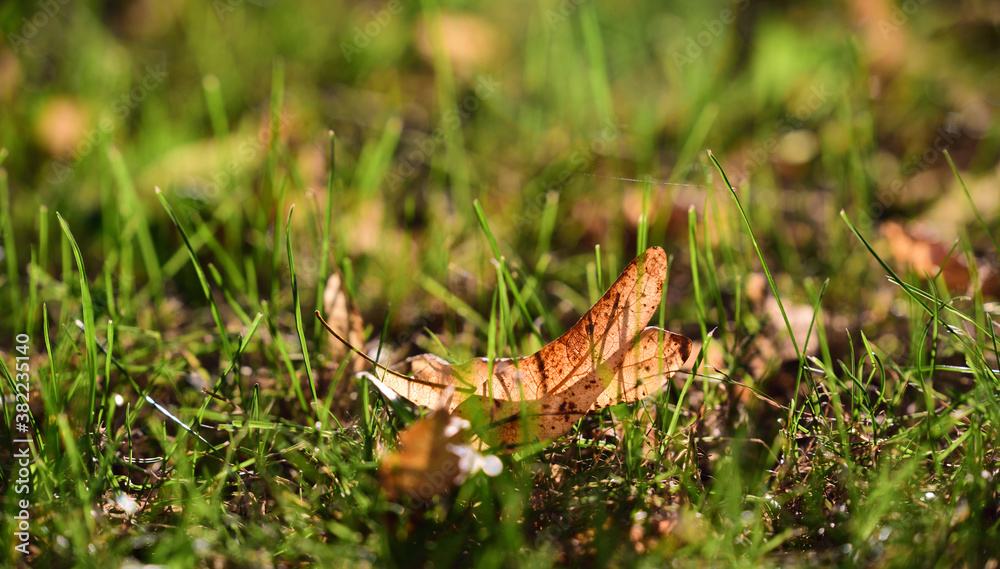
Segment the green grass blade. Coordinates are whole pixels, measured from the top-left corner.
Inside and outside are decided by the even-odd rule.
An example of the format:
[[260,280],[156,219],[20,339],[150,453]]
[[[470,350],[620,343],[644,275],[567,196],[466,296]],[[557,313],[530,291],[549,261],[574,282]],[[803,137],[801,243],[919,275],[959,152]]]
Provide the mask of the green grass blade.
[[501,273],[504,277],[510,290],[530,332],[541,342],[543,341],[541,333],[534,324],[533,320],[519,292],[518,288],[506,266],[506,260],[501,254],[498,246],[490,229],[484,213],[478,199],[473,201],[473,207],[481,227],[494,254],[495,259],[499,264],[501,268]]
[[280,358],[284,366],[295,393],[299,401],[302,411],[310,416],[312,415],[300,383],[296,374],[294,365],[292,361],[288,350],[281,336],[275,320],[271,313],[267,302],[262,302],[262,311],[274,344],[278,349]]
[[208,263],[207,268],[210,275],[215,284],[222,293],[227,303],[244,325],[250,325],[250,318],[243,308],[239,305],[226,286],[224,278],[216,267],[212,263]]
[[208,280],[199,262],[186,232],[160,188],[156,188],[156,196],[178,229],[186,246],[193,266],[204,294],[209,303],[212,314],[220,334],[221,342],[225,353],[230,362],[235,358],[220,312],[211,292]]
[[[538,241],[536,245],[535,255],[541,265],[541,259],[549,253],[559,211],[559,192],[555,191],[546,192],[545,202],[539,224],[539,234]],[[536,266],[536,276],[540,276],[538,272]]]
[[995,251],[1000,252],[1000,245],[991,230],[989,226],[984,219],[973,201],[968,189],[949,152],[946,148],[943,152],[965,195],[974,214],[986,233],[992,241]]
[[780,311],[794,349],[801,364],[804,355],[799,346],[776,285],[770,269],[757,240],[750,222],[735,190],[729,181],[721,165],[709,150],[709,157],[718,170],[736,205],[760,262]]
[[110,318],[107,322],[107,347],[104,351],[105,355],[105,386],[103,394],[101,407],[106,413],[109,412],[108,404],[109,400],[109,396],[114,387],[110,384],[112,361],[112,352],[114,345],[114,323]]
[[5,168],[0,167],[0,225],[2,232],[6,262],[7,282],[5,286],[8,290],[10,298],[10,305],[12,325],[20,326],[23,324],[19,320],[22,314],[20,296],[20,283],[13,224],[14,220],[8,189],[8,175]]
[[[851,231],[884,269],[892,282],[901,287],[909,297],[916,301],[923,310],[934,319],[939,318],[939,314],[942,310],[965,321],[976,328],[978,332],[986,335],[993,334],[973,318],[958,310],[949,302],[940,301],[936,296],[932,296],[908,283],[899,277],[877,253],[847,216],[842,209],[840,215]],[[963,335],[956,334],[953,326],[944,323],[947,329],[965,348],[967,353],[977,358],[984,369],[989,370],[990,366],[983,358],[981,351],[975,349]],[[991,374],[994,382],[998,380],[997,374]]]
[[[112,146],[106,153],[115,180],[124,199],[122,204],[128,208],[128,215],[132,221],[125,227],[134,227],[133,231],[138,242],[139,247],[149,279],[148,285],[154,298],[159,298],[162,294],[163,275],[161,274],[159,261],[157,257],[148,220],[140,202],[127,167],[120,152]],[[130,232],[126,231],[123,239],[128,239]]]
[[221,139],[229,133],[229,128],[228,119],[226,115],[224,99],[221,92],[221,83],[216,75],[207,75],[202,78],[202,89],[205,96],[206,106],[212,127],[213,134],[217,139]]
[[636,257],[642,254],[648,248],[649,218],[649,208],[651,199],[652,187],[652,181],[648,176],[643,183],[643,188],[641,208],[637,230],[637,244]]
[[393,116],[387,120],[380,139],[374,146],[366,147],[358,159],[356,187],[362,197],[371,197],[378,188],[385,175],[399,144],[404,122],[399,117]]
[[[689,235],[689,252],[693,291],[701,336],[703,342],[707,341],[708,334],[707,329],[707,311],[704,298],[705,292],[702,287],[699,267],[697,243],[697,220],[695,208],[692,204],[688,209]],[[706,243],[706,247],[711,246]]]
[[420,286],[428,293],[434,296],[444,302],[446,306],[471,323],[478,330],[485,332],[488,328],[487,323],[480,314],[479,314],[465,302],[442,285],[427,275],[422,275],[419,281]]
[[286,222],[286,243],[291,283],[296,331],[299,339],[307,379],[313,402],[319,401],[311,365],[308,347],[305,336],[301,311],[301,304],[298,290],[293,253],[291,234],[291,220],[295,208],[294,204],[290,207]]
[[57,211],[56,215],[65,236],[71,248],[75,259],[79,277],[83,318],[86,355],[85,373],[88,384],[89,410],[88,420],[92,420],[95,412],[97,384],[97,346],[94,310],[82,254],[68,224]]
[[596,9],[594,5],[589,3],[581,7],[581,24],[586,52],[587,54],[590,85],[597,117],[603,124],[614,120],[613,102],[605,57],[605,52]]
[[[237,371],[238,362],[249,345],[250,340],[252,339],[263,317],[263,313],[258,312],[253,320],[248,327],[246,333],[242,335],[236,349],[236,357],[232,360],[227,368],[223,370],[212,389],[208,393],[215,396],[229,374]],[[196,424],[200,425],[207,408],[210,399],[206,399],[196,415]]]
[[599,298],[604,294],[605,289],[603,275],[604,274],[603,265],[601,257],[601,249],[600,244],[595,244],[595,260],[596,282],[596,297]]

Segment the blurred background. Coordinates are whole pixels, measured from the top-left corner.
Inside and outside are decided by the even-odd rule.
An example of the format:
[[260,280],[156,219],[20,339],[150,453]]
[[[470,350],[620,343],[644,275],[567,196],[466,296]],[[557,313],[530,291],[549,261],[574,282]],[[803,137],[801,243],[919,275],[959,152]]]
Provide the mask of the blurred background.
[[[284,309],[290,301],[284,225],[290,208],[297,277],[307,315],[331,266],[339,267],[366,322],[386,325],[402,339],[425,327],[449,336],[463,334],[472,352],[484,333],[469,313],[488,314],[496,283],[492,252],[472,206],[478,200],[502,254],[561,320],[572,323],[635,253],[645,179],[649,178],[649,242],[674,255],[666,312],[677,329],[693,331],[689,235],[694,235],[716,286],[737,297],[747,285],[744,270],[759,268],[722,178],[706,157],[711,149],[735,187],[783,292],[806,299],[800,282],[833,277],[824,304],[862,326],[885,315],[882,277],[837,214],[843,209],[865,234],[918,273],[940,267],[955,238],[964,241],[983,275],[996,270],[997,258],[942,151],[949,151],[987,225],[998,224],[996,105],[1000,105],[1000,6],[983,1],[689,2],[542,0],[535,2],[285,2],[274,0],[67,1],[6,2],[0,8],[0,146],[6,149],[8,223],[3,230],[7,285],[24,292],[31,278],[49,296],[68,260],[54,213],[59,211],[79,241],[94,288],[195,309],[206,305],[178,232],[153,192],[158,186],[188,231],[203,262],[217,267],[222,289],[249,314],[265,299]],[[142,325],[168,329],[177,311],[163,310],[146,315]],[[322,262],[326,205],[333,206],[327,265]],[[116,316],[140,322],[139,310],[122,301]],[[969,291],[968,269],[959,268],[954,293]],[[7,323],[38,320],[16,305]],[[728,320],[722,306],[708,309],[716,323]],[[595,271],[594,245],[601,245],[604,265]],[[329,129],[337,134],[331,158]]]

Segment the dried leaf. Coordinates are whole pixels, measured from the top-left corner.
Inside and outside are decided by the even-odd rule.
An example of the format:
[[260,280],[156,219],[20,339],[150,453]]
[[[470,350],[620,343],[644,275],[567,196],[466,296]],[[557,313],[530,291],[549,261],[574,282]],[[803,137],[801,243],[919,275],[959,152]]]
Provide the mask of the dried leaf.
[[484,413],[498,428],[495,436],[506,445],[558,437],[568,431],[576,421],[592,410],[639,399],[655,391],[682,366],[690,354],[691,342],[688,338],[654,327],[643,328],[657,310],[667,270],[667,257],[662,249],[655,246],[630,263],[605,295],[567,332],[532,356],[516,359],[497,359],[491,363],[483,357],[462,365],[455,365],[429,353],[404,360],[404,374],[386,374],[381,380],[405,398],[424,406],[432,406],[438,401],[443,390],[453,386],[456,391],[448,410],[470,420]]
[[468,444],[468,422],[449,413],[447,409],[452,399],[453,390],[445,390],[436,410],[427,417],[416,422],[400,433],[398,451],[384,457],[379,469],[379,480],[391,500],[407,498],[412,506],[426,505],[436,496],[448,493],[470,475],[480,470],[491,476],[499,474],[502,465],[497,457],[482,455]]
[[[330,358],[322,376],[322,385],[327,386],[335,382],[335,391],[333,396],[331,410],[338,419],[345,420],[351,419],[357,403],[357,383],[346,378],[365,369],[367,364],[362,358],[351,356],[348,346],[331,336],[328,346]],[[323,295],[323,303],[327,326],[354,345],[359,346],[364,343],[363,320],[360,314],[350,301],[341,276],[338,272],[334,272],[326,282]],[[339,369],[341,365],[347,366],[344,370]]]
[[[937,238],[928,230],[919,226],[913,229],[905,228],[897,222],[889,221],[882,224],[882,233],[889,243],[893,257],[900,263],[906,265],[918,274],[934,276],[940,272],[948,289],[956,294],[971,294],[974,283],[971,282],[968,262],[962,251],[957,249],[953,251],[951,247]],[[997,273],[989,263],[981,263],[977,262],[977,270],[983,294],[994,296],[1000,289]]]
[[[327,280],[324,290],[323,302],[326,321],[336,332],[349,341],[353,345],[362,345],[364,341],[363,328],[363,321],[360,314],[350,302],[339,273],[335,272]],[[330,336],[329,341],[329,352],[332,359],[338,363],[346,357],[350,351],[346,345]],[[351,372],[355,373],[365,368],[365,362],[358,358],[352,358],[349,364],[352,368]]]

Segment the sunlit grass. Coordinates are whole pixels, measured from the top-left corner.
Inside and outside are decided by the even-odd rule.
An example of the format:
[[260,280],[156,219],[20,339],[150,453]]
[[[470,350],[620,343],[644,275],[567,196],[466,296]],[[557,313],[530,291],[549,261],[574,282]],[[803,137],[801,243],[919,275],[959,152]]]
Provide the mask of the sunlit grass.
[[[898,175],[964,191],[951,257],[966,259],[972,284],[997,250],[995,213],[978,204],[995,162],[996,133],[984,127],[976,147],[968,136],[928,161],[940,115],[967,118],[932,101],[971,95],[955,86],[984,82],[991,60],[929,69],[875,57],[863,38],[840,40],[857,22],[807,6],[792,14],[757,6],[690,57],[685,50],[722,8],[693,4],[677,15],[652,2],[625,16],[588,2],[553,20],[549,3],[524,5],[526,24],[486,5],[467,8],[501,32],[491,58],[462,63],[447,55],[453,5],[409,4],[382,21],[352,6],[266,6],[249,3],[183,5],[159,31],[106,24],[85,6],[64,5],[65,14],[16,57],[24,76],[17,96],[0,101],[0,233],[3,239],[3,438],[15,439],[15,334],[30,336],[33,565],[116,567],[130,560],[174,566],[281,563],[325,566],[706,565],[984,566],[998,559],[998,353],[994,307],[980,285],[966,297],[947,288],[946,275],[909,272],[889,257],[879,222],[923,214],[908,192],[889,193]],[[391,359],[429,350],[455,360],[528,355],[566,331],[636,254],[656,244],[668,251],[671,267],[657,324],[696,339],[702,348],[660,395],[585,418],[567,437],[502,456],[504,471],[493,479],[479,474],[422,509],[389,502],[378,487],[377,464],[412,418],[331,361],[325,333],[314,319],[328,274],[337,269],[365,321],[368,354]],[[60,95],[90,130],[110,115],[115,129],[87,146],[77,140],[65,171],[40,119]],[[13,442],[3,446],[3,559],[14,549]],[[927,4],[899,31],[917,45],[939,9]],[[37,7],[0,7],[0,28],[10,36]],[[369,25],[379,32],[347,62],[339,45]],[[146,89],[141,79],[167,53],[165,82]],[[966,61],[959,48],[928,39],[924,49]],[[788,140],[815,144],[815,154],[799,164]]]

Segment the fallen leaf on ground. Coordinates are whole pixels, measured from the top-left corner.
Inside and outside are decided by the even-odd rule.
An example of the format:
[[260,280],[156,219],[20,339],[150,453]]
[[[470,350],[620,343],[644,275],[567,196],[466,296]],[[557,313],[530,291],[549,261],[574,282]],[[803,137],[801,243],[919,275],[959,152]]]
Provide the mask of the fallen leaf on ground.
[[[367,365],[364,359],[355,356],[346,345],[331,336],[328,345],[329,359],[323,370],[322,384],[327,386],[336,381],[331,410],[339,420],[352,418],[356,405],[357,395],[357,382],[350,381],[349,377],[365,369]],[[349,298],[340,273],[335,271],[326,282],[323,295],[323,306],[328,326],[350,341],[351,345],[360,346],[364,343],[363,319]]]
[[[905,265],[917,274],[935,276],[940,272],[948,289],[954,294],[971,294],[973,289],[968,262],[964,253],[958,248],[953,249],[932,235],[930,231],[922,227],[908,228],[894,221],[889,221],[882,224],[882,234],[889,243],[893,257],[900,263]],[[996,296],[1000,291],[1000,277],[990,264],[976,259],[976,266],[982,292],[989,296]]]
[[[360,314],[352,304],[343,285],[341,275],[335,271],[328,279],[325,285],[323,297],[323,304],[327,324],[353,345],[358,346],[364,344],[363,320]],[[340,362],[350,353],[350,349],[341,342],[337,341],[334,337],[330,337],[328,342],[329,354],[334,361]],[[361,371],[365,366],[365,362],[358,358],[353,358],[348,362],[352,367],[353,372]]]
[[432,354],[417,355],[404,361],[401,371],[387,373],[380,378],[387,386],[414,403],[428,407],[436,404],[445,388],[456,389],[447,411],[471,420],[484,415],[495,428],[486,434],[485,442],[511,445],[559,437],[590,411],[643,398],[659,389],[685,362],[691,351],[691,339],[656,327],[643,328],[658,308],[667,271],[667,256],[661,248],[653,247],[631,262],[607,292],[570,330],[530,357],[494,359],[479,358],[458,366]]
[[497,457],[481,454],[469,445],[469,422],[450,414],[447,410],[453,395],[453,389],[444,393],[436,409],[427,417],[417,421],[400,433],[398,451],[385,456],[379,468],[379,480],[388,497],[392,500],[408,499],[411,506],[427,505],[436,496],[448,493],[472,474],[480,470],[490,476],[498,475],[503,466]]

